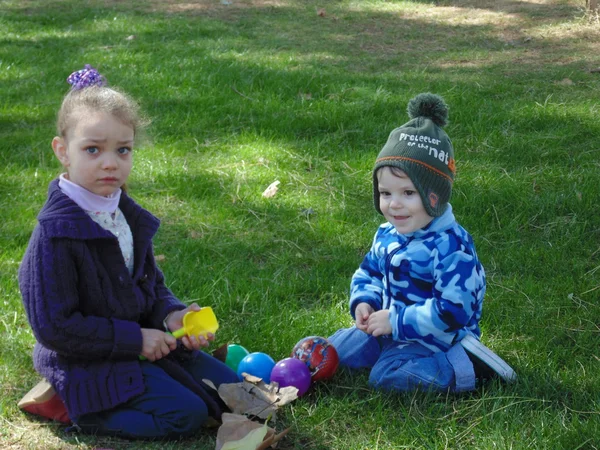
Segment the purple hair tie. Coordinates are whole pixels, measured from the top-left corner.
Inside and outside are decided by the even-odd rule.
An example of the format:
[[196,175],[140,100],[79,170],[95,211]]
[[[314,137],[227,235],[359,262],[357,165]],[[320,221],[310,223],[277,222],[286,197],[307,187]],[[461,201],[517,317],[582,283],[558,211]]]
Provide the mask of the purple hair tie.
[[92,86],[102,86],[106,85],[106,81],[104,77],[95,69],[90,65],[86,63],[85,68],[72,73],[67,79],[67,82],[72,85],[72,90],[77,90]]

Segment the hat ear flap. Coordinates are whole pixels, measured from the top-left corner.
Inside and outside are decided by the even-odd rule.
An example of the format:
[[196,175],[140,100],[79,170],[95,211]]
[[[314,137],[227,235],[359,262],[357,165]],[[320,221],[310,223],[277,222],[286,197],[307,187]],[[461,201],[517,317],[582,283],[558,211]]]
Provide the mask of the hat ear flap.
[[380,193],[378,187],[378,176],[379,168],[376,168],[373,172],[373,187],[374,205],[375,209],[379,214],[383,215],[383,214],[380,208]]

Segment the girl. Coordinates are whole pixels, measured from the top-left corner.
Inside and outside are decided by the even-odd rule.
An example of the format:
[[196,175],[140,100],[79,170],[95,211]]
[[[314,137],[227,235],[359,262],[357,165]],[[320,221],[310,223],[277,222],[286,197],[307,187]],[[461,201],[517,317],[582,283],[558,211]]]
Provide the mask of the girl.
[[215,337],[185,336],[180,344],[167,332],[182,327],[183,314],[201,309],[195,303],[187,307],[165,286],[163,274],[156,265],[151,241],[159,226],[159,220],[134,202],[122,189],[131,171],[135,137],[142,123],[136,105],[128,96],[105,86],[105,79],[88,64],[85,69],[73,73],[67,80],[73,86],[64,99],[58,115],[58,136],[51,141],[54,153],[67,172],[50,183],[47,201],[41,211],[19,271],[19,283],[27,316],[37,340],[34,351],[34,367],[52,386],[64,404],[72,421],[81,431],[132,438],[174,438],[191,435],[211,416],[220,418],[219,402],[204,391],[201,379],[206,378],[217,384],[238,382],[237,375],[224,364],[199,350]]

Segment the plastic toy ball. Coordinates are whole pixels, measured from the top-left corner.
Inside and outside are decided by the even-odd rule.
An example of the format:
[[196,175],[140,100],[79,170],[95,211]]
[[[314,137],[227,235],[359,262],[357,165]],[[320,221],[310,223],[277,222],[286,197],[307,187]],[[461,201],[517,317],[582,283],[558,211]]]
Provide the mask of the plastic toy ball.
[[306,364],[295,358],[285,358],[277,363],[272,370],[271,375],[271,382],[277,382],[280,387],[293,386],[298,389],[298,396],[302,396],[309,388],[311,384],[311,374]]
[[243,378],[242,374],[245,373],[261,378],[266,384],[270,383],[270,375],[272,370],[275,365],[275,361],[270,356],[265,353],[259,352],[253,352],[243,358],[240,362],[237,369],[237,373],[241,380]]
[[333,377],[339,365],[339,357],[337,351],[329,341],[325,338],[317,336],[310,336],[302,339],[294,346],[291,356],[305,363],[311,373],[312,381],[324,380]]
[[248,350],[242,346],[237,344],[229,344],[227,348],[227,353],[226,357],[225,364],[233,370],[237,372],[237,369],[241,360],[249,354]]

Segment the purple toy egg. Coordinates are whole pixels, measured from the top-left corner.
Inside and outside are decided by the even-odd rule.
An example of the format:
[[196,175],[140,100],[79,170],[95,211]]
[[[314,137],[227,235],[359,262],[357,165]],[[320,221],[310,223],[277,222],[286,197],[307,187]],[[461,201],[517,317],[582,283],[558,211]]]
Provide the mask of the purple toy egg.
[[277,382],[281,388],[282,387],[292,386],[298,388],[298,396],[302,396],[309,388],[311,384],[311,373],[307,366],[301,361],[295,358],[285,358],[277,363],[273,368],[270,378],[272,382]]

